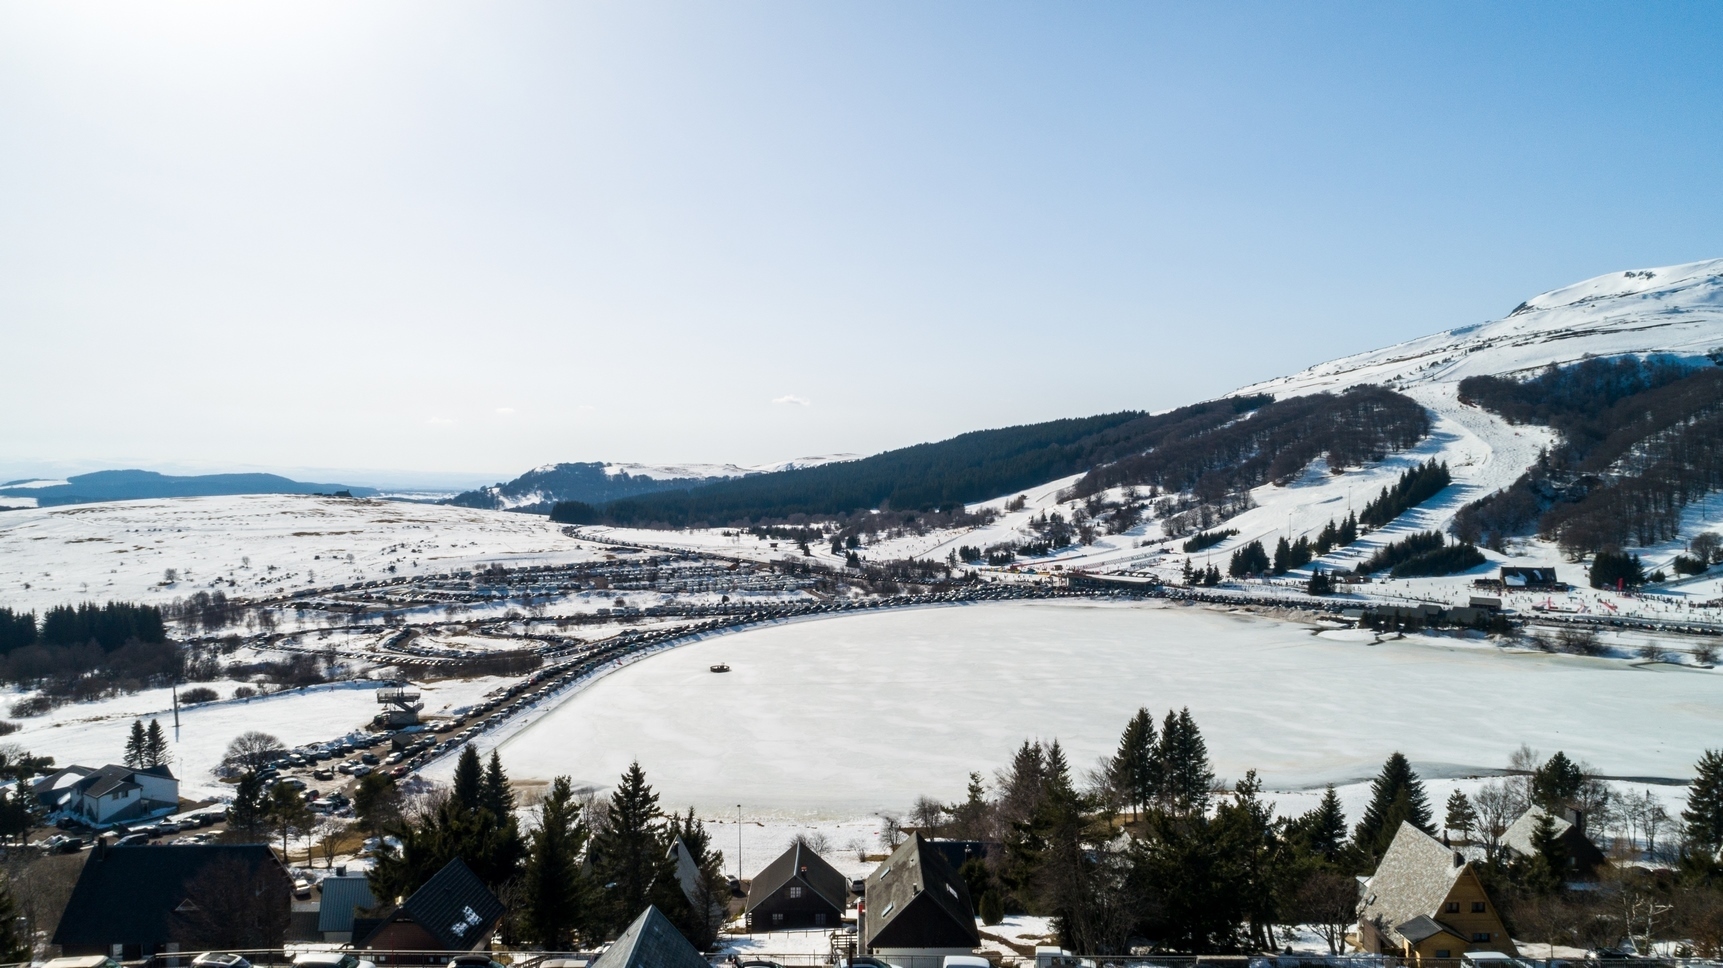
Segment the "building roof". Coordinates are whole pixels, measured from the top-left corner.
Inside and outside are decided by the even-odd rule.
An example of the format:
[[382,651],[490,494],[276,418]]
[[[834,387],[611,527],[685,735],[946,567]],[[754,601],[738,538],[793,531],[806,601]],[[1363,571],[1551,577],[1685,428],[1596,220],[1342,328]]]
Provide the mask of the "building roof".
[[866,948],[917,949],[975,948],[980,941],[968,888],[941,856],[919,833],[912,834],[866,881],[866,937],[862,940]]
[[362,875],[326,877],[321,883],[318,932],[354,932],[355,908],[370,909],[378,904],[370,889],[368,878]]
[[[254,872],[262,868],[282,869],[271,851],[266,845],[175,845],[100,847],[90,852],[51,943],[65,945],[157,944],[169,941],[174,912],[187,898],[189,884],[210,865],[222,860],[237,859]],[[290,894],[284,889],[281,900],[284,908],[290,903]],[[282,872],[283,885],[287,884],[286,873]]]
[[706,960],[658,908],[649,905],[592,964],[590,968],[711,968]]
[[1500,571],[1500,580],[1507,585],[1531,585],[1554,584],[1558,582],[1556,569],[1552,567],[1527,567],[1501,566]]
[[1416,918],[1399,925],[1395,929],[1401,936],[1415,945],[1431,937],[1444,933],[1463,939],[1457,932],[1426,915],[1421,915]]
[[1373,875],[1365,883],[1360,919],[1374,922],[1394,939],[1399,939],[1398,927],[1421,916],[1432,917],[1437,914],[1466,865],[1462,857],[1408,822],[1403,822]]
[[504,912],[504,906],[459,857],[455,857],[401,904],[401,909],[448,950],[469,950],[477,943],[476,939],[488,936]]
[[1502,845],[1524,856],[1531,856],[1537,852],[1532,843],[1532,838],[1541,817],[1548,815],[1553,822],[1555,835],[1560,836],[1568,831],[1573,825],[1568,821],[1558,816],[1551,814],[1539,807],[1534,805],[1511,824],[1503,834],[1501,840]]
[[832,905],[840,913],[846,908],[848,895],[848,881],[817,853],[799,840],[758,873],[751,881],[746,908],[749,913],[794,879],[800,878],[815,894]]

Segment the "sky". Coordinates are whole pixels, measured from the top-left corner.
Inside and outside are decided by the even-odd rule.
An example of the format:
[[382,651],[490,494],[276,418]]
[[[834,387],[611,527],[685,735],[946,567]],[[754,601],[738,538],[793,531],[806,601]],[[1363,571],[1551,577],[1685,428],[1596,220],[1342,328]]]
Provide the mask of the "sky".
[[1192,402],[1338,356],[1501,316],[1533,294],[1603,273],[1722,256],[1723,14],[1711,4],[602,3],[64,3],[0,5],[0,478],[128,465],[165,470],[281,469],[360,483],[498,480],[555,460],[762,462],[838,452],[868,453],[986,427]]

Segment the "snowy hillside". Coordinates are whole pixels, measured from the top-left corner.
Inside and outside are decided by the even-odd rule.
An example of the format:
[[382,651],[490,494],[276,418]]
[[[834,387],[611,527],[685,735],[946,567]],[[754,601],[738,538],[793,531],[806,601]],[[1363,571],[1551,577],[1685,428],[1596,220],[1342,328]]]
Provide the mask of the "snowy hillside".
[[312,587],[419,574],[433,574],[496,563],[506,566],[588,560],[600,553],[568,538],[544,518],[462,508],[294,495],[260,495],[123,502],[11,511],[0,516],[0,605],[35,611],[79,600],[158,602],[219,588],[230,596],[273,597]]
[[593,462],[548,464],[533,469],[515,479],[456,495],[449,503],[465,507],[546,514],[557,501],[577,501],[596,504],[668,490],[680,490],[719,480],[816,466],[856,458],[853,454],[840,454],[799,458],[754,466],[697,463],[677,464],[608,463]]

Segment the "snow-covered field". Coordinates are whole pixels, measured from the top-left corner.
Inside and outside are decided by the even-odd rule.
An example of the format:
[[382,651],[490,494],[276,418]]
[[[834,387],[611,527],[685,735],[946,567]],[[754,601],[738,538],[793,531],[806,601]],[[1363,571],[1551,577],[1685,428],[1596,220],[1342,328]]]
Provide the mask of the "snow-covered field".
[[[1079,769],[1110,753],[1133,710],[1189,706],[1203,729],[1219,775],[1235,779],[1254,766],[1272,787],[1295,788],[1367,779],[1393,749],[1403,750],[1430,777],[1462,777],[1499,770],[1522,741],[1549,752],[1559,748],[1616,776],[1682,778],[1723,726],[1723,678],[1710,671],[1504,651],[1479,640],[1416,637],[1378,644],[1244,615],[1162,605],[1012,603],[912,610],[787,624],[706,639],[624,668],[595,683],[503,743],[502,754],[514,776],[544,778],[564,774],[602,788],[638,758],[670,808],[692,804],[714,817],[735,810],[835,819],[906,809],[918,794],[957,800],[972,769],[990,776],[1025,738],[1060,739]],[[706,667],[721,660],[735,671],[714,675]]]
[[[135,501],[10,511],[0,514],[0,606],[36,611],[83,599],[158,602],[218,588],[230,596],[262,597],[342,583],[438,573],[499,563],[505,566],[586,561],[601,557],[604,551],[566,537],[546,517],[445,506],[293,495],[256,495]],[[175,569],[177,582],[164,584],[167,570]]]

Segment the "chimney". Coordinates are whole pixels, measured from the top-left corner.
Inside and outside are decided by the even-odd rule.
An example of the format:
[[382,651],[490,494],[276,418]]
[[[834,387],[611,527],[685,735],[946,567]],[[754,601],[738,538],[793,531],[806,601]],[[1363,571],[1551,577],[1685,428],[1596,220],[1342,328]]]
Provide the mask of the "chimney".
[[1466,862],[1465,858],[1462,853],[1456,851],[1452,853],[1453,866],[1456,868],[1463,867]]

